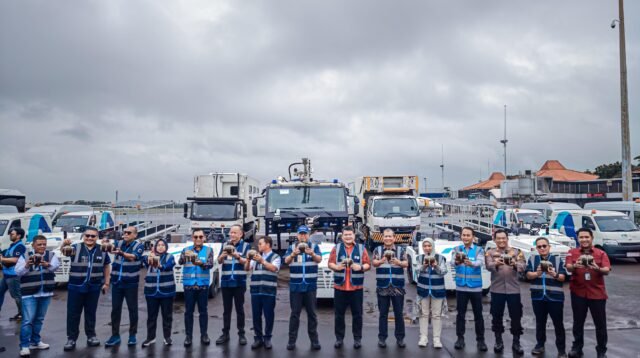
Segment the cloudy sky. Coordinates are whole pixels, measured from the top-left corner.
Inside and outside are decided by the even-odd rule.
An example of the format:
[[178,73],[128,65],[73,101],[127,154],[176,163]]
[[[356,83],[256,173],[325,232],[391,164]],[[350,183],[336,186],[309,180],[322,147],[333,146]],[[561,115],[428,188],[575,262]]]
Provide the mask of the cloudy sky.
[[[0,2],[0,132],[2,136],[0,187],[20,189],[32,201],[86,199],[111,200],[117,188],[122,199],[181,199],[190,193],[194,174],[216,171],[242,171],[264,181],[285,173],[288,163],[310,156],[317,178],[348,180],[360,175],[411,174],[428,178],[428,188],[440,188],[441,148],[444,144],[446,185],[456,188],[476,182],[489,171],[502,170],[503,105],[508,104],[509,173],[539,168],[546,159],[558,159],[570,168],[582,170],[620,159],[620,115],[618,31],[610,28],[611,20],[617,17],[617,0],[518,1],[231,1],[138,1],[124,0],[69,2],[27,1]],[[632,156],[640,155],[640,21],[640,1],[626,1]]]

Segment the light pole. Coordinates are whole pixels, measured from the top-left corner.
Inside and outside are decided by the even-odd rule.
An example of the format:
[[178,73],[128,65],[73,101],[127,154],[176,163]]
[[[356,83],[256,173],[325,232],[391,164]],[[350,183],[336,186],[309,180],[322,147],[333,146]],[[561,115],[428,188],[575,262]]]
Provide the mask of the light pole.
[[619,19],[612,21],[611,26],[614,29],[617,21],[619,24],[619,36],[620,58],[620,77],[621,99],[621,133],[622,155],[622,200],[626,201],[633,200],[632,176],[630,146],[630,137],[628,103],[627,76],[625,34],[624,9],[623,0],[619,0]]
[[504,139],[499,142],[503,144],[504,150],[504,173],[505,179],[507,176],[507,142],[508,144],[507,135],[507,126],[506,128],[507,122],[507,106],[505,103],[504,108]]

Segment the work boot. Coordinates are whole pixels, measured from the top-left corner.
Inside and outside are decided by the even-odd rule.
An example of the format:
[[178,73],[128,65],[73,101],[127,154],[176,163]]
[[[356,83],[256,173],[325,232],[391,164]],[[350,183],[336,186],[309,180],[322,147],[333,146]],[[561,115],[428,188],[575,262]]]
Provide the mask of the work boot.
[[518,335],[514,335],[513,337],[512,348],[512,353],[513,351],[514,355],[518,355],[520,356],[524,354],[524,351],[520,343],[520,336]]
[[488,348],[484,340],[482,340],[477,342],[477,349],[482,352],[486,352],[488,349]]
[[458,337],[457,341],[455,343],[454,348],[458,350],[464,349],[465,345],[465,342],[463,337]]
[[69,339],[64,346],[64,351],[70,351],[75,350],[76,346],[76,341],[74,340]]
[[244,334],[240,334],[239,337],[239,345],[243,346],[247,344],[247,340]]
[[494,353],[502,353],[504,350],[504,343],[502,337],[502,335],[498,333],[496,333],[495,336],[495,342],[494,349]]
[[226,343],[230,340],[230,338],[228,334],[223,334],[216,340],[215,344],[218,345],[220,345]]
[[210,345],[210,339],[207,334],[203,334],[205,335],[201,335],[201,343],[205,345]]

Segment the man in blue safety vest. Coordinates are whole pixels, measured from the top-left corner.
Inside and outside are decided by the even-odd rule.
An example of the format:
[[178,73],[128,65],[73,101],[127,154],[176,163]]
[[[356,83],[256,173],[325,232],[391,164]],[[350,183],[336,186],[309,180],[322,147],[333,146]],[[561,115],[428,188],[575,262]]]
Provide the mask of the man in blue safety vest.
[[295,349],[299,326],[301,311],[304,306],[307,313],[308,323],[308,332],[311,343],[312,350],[317,350],[321,349],[318,337],[316,307],[316,301],[318,269],[318,265],[322,260],[322,255],[319,245],[315,244],[309,242],[309,228],[305,225],[301,225],[298,229],[297,242],[289,247],[284,257],[285,263],[290,267],[290,298],[291,312],[289,324],[289,340],[287,346],[287,350],[291,350]]
[[388,335],[388,315],[390,306],[393,305],[394,316],[395,320],[395,337],[397,341],[397,346],[403,348],[406,346],[404,342],[405,333],[405,329],[403,313],[405,290],[405,273],[404,269],[408,267],[408,263],[405,251],[403,247],[394,245],[395,241],[395,232],[388,228],[383,231],[383,245],[377,247],[374,252],[372,263],[376,270],[376,289],[379,311],[380,309],[379,324],[378,345],[381,349],[386,347],[386,339]]
[[[252,271],[250,287],[252,311],[255,340],[251,347],[253,349],[257,349],[264,346],[265,349],[272,349],[272,345],[271,341],[274,322],[278,274],[281,264],[281,257],[272,250],[272,239],[268,236],[262,236],[258,242],[258,253],[245,263],[245,270]],[[263,314],[265,319],[265,326],[263,331],[262,320]]]
[[97,338],[95,330],[96,322],[96,314],[100,292],[106,294],[110,284],[111,261],[109,255],[101,250],[100,245],[95,244],[99,235],[97,228],[87,227],[83,235],[83,242],[72,245],[70,239],[63,240],[62,250],[70,246],[69,252],[63,251],[64,255],[71,258],[68,287],[67,310],[67,341],[64,347],[64,351],[73,351],[76,347],[76,342],[79,336],[79,326],[81,316],[84,310],[85,328],[85,333],[87,337],[87,346],[92,347],[100,346],[100,342]]
[[565,330],[563,320],[564,293],[563,286],[567,274],[564,264],[559,256],[550,254],[551,246],[548,239],[544,237],[538,237],[535,242],[538,255],[532,255],[527,262],[526,277],[531,283],[530,287],[533,311],[536,319],[536,344],[530,354],[535,355],[542,355],[545,351],[547,317],[550,316],[554,326],[555,334],[555,342],[558,353],[558,358],[566,358]]
[[454,348],[459,350],[465,347],[464,335],[465,333],[465,317],[469,300],[471,303],[474,316],[477,347],[479,351],[484,352],[488,350],[484,337],[484,320],[482,314],[482,268],[485,262],[485,257],[483,249],[474,243],[475,232],[472,228],[464,227],[461,231],[461,239],[463,244],[458,246],[453,249],[451,258],[455,265],[456,298],[457,304],[456,328],[457,340],[455,343]]
[[9,235],[11,243],[9,247],[0,254],[0,262],[2,265],[3,277],[0,281],[0,310],[2,308],[6,291],[9,291],[10,295],[14,300],[18,310],[16,315],[9,320],[14,321],[18,321],[22,318],[21,311],[21,303],[20,280],[15,271],[15,266],[19,258],[25,254],[26,248],[22,241],[23,241],[25,234],[24,229],[18,227],[10,228]]
[[137,342],[136,336],[137,332],[138,316],[138,291],[140,271],[142,264],[142,258],[144,251],[144,245],[137,238],[138,232],[136,227],[131,226],[124,229],[122,239],[115,242],[113,254],[114,258],[112,265],[111,277],[112,301],[111,323],[112,335],[105,343],[105,347],[110,347],[119,345],[121,341],[119,332],[123,305],[124,300],[126,300],[129,316],[129,331],[128,346],[135,346]]
[[[246,255],[251,246],[244,241],[244,232],[241,225],[236,224],[230,227],[229,235],[229,239],[221,248],[218,258],[218,263],[222,264],[221,285],[221,290],[223,302],[223,330],[222,334],[216,341],[217,345],[224,344],[230,340],[231,317],[234,305],[235,305],[239,342],[240,345],[246,345],[245,326],[244,299],[246,288],[247,271],[245,271]],[[233,246],[233,252],[229,253],[224,247]]]
[[183,267],[183,279],[185,302],[185,329],[186,337],[184,343],[184,347],[190,347],[192,342],[194,319],[194,311],[197,303],[199,314],[199,321],[201,337],[201,343],[208,346],[210,342],[208,335],[208,297],[210,286],[210,271],[214,265],[213,256],[213,251],[210,247],[204,246],[204,242],[205,236],[203,230],[194,230],[192,234],[193,245],[183,249],[180,257],[179,262]]

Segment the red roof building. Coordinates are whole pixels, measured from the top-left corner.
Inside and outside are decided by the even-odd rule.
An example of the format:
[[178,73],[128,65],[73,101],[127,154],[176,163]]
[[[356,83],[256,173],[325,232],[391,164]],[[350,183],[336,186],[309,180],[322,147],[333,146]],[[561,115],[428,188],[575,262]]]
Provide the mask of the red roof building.
[[536,174],[539,177],[551,177],[555,181],[569,182],[576,181],[581,181],[594,180],[600,178],[596,175],[590,174],[573,170],[567,169],[557,160],[547,160],[541,168]]

